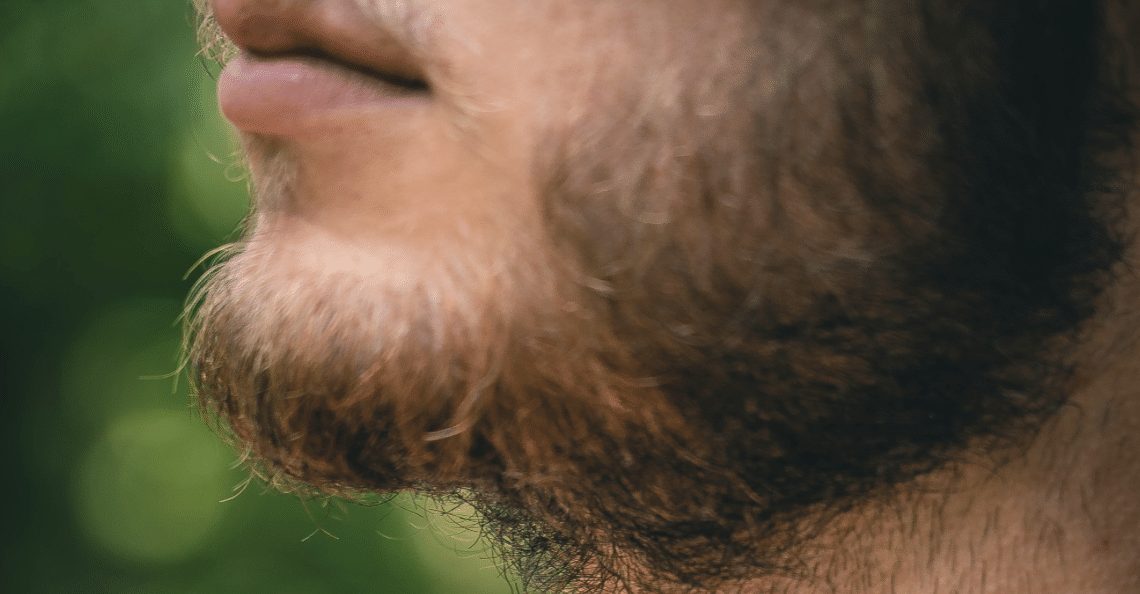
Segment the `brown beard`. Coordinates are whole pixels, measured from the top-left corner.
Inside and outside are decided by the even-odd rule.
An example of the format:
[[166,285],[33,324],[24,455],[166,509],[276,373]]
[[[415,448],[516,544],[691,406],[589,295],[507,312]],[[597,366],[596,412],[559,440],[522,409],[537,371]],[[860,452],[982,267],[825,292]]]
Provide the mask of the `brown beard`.
[[[708,96],[601,96],[592,118],[550,132],[536,171],[544,217],[533,234],[456,259],[445,245],[438,253],[409,255],[423,275],[399,287],[384,275],[318,272],[291,264],[288,250],[268,251],[256,241],[273,223],[256,224],[249,240],[207,280],[193,321],[191,354],[199,397],[271,478],[298,481],[328,492],[416,490],[471,499],[479,506],[532,589],[701,586],[794,569],[795,553],[821,519],[891,490],[957,456],[1018,443],[1064,402],[1065,350],[1120,250],[1103,219],[1111,199],[1087,190],[1096,177],[1092,158],[1118,139],[1086,115],[1113,113],[1098,92],[1097,8],[982,10],[968,18],[958,9],[876,15],[882,33],[856,35],[846,19],[820,27],[813,15],[775,11],[756,32],[757,58],[719,70],[716,99],[735,108],[713,117],[696,115]],[[823,44],[813,61],[794,67],[805,42],[778,32],[814,30]],[[1007,29],[1056,22],[1065,39],[1017,38]],[[488,239],[459,237],[451,248]]]

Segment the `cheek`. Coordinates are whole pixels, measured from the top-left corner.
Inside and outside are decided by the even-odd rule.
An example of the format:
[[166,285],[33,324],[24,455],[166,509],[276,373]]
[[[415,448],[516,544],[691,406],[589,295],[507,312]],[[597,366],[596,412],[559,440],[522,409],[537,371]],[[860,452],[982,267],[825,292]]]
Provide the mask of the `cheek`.
[[465,131],[490,160],[506,163],[511,170],[534,171],[536,150],[570,130],[598,117],[628,117],[630,103],[645,111],[682,108],[672,101],[682,94],[691,96],[684,108],[689,109],[720,82],[714,80],[717,65],[744,55],[739,49],[747,32],[747,19],[739,2],[682,0],[668,3],[598,2],[583,3],[554,0],[510,1],[456,0],[448,5],[444,94],[460,116]]

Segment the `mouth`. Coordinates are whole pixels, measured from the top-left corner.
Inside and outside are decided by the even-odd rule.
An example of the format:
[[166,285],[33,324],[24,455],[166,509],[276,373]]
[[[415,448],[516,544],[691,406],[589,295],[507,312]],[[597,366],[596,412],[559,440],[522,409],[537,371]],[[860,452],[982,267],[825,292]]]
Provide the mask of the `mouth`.
[[340,69],[346,69],[358,75],[374,80],[378,84],[396,90],[402,90],[408,93],[429,93],[431,89],[421,73],[412,68],[391,68],[384,70],[378,69],[374,63],[358,63],[328,53],[319,48],[313,48],[282,53],[263,53],[248,51],[248,59],[268,62],[273,60],[309,62],[316,64],[324,64]]
[[316,128],[343,127],[347,118],[421,106],[432,97],[420,49],[399,31],[399,23],[380,23],[363,13],[357,3],[343,0],[265,3],[248,0],[212,0],[212,9],[219,28],[242,51],[224,67],[218,85],[219,104],[224,115],[241,131],[266,135],[287,136]]

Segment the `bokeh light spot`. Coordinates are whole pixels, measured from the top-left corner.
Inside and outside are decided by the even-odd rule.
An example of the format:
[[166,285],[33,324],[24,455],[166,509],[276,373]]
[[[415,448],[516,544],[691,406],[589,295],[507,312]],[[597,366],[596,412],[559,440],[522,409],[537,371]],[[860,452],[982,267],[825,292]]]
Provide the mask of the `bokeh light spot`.
[[79,464],[75,477],[74,500],[78,521],[93,541],[112,554],[134,562],[177,562],[192,556],[208,540],[225,510],[219,501],[228,491],[228,455],[217,439],[188,412],[150,411],[132,413],[115,420],[90,448]]

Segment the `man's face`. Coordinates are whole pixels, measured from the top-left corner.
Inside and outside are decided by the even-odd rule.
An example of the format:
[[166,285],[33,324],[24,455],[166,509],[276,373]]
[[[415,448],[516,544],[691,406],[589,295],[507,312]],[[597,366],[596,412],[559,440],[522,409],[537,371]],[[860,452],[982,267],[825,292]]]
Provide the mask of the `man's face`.
[[[543,200],[555,151],[594,151],[619,118],[626,143],[654,140],[636,169],[652,165],[667,170],[671,161],[696,150],[701,138],[652,138],[673,132],[666,118],[694,117],[692,124],[718,125],[743,91],[755,50],[749,47],[741,2],[685,2],[650,8],[622,3],[512,2],[411,2],[336,0],[329,2],[276,2],[228,0],[215,2],[218,19],[238,42],[262,54],[347,54],[336,58],[358,67],[400,73],[427,84],[428,92],[399,90],[345,106],[319,93],[350,72],[335,72],[318,79],[306,58],[284,75],[265,65],[289,60],[242,59],[221,77],[221,109],[246,135],[253,180],[258,187],[255,243],[295,251],[287,260],[325,272],[339,271],[386,285],[426,283],[459,257],[472,259],[461,266],[478,270],[522,256],[554,240],[540,229],[552,205]],[[264,80],[291,75],[304,79],[277,90]],[[376,46],[352,56],[352,44]]]
[[[246,236],[204,285],[193,326],[195,374],[203,400],[272,472],[326,489],[461,491],[483,506],[498,533],[547,588],[570,578],[706,584],[785,567],[787,550],[807,536],[806,521],[897,485],[971,443],[1012,435],[1055,408],[1060,368],[1049,354],[1088,312],[1090,274],[1106,267],[1112,247],[1081,192],[1067,190],[1084,182],[1065,154],[1028,155],[1020,149],[1042,139],[1003,132],[1004,118],[1025,108],[987,40],[1000,39],[999,18],[955,24],[955,35],[934,35],[926,15],[904,3],[886,12],[753,0],[605,1],[527,0],[213,0],[214,18],[244,52],[221,76],[221,109],[242,132],[257,199]],[[1081,92],[1063,91],[1059,100],[1080,104]]]

